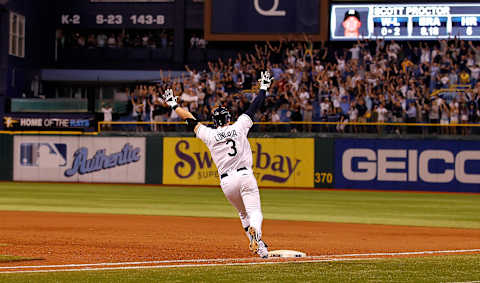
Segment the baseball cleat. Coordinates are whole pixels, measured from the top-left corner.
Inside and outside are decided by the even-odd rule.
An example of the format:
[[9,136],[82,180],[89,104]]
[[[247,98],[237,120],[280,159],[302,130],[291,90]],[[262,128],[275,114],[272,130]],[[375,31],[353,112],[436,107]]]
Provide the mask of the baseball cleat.
[[257,239],[257,235],[256,231],[254,227],[250,226],[248,230],[248,232],[250,236],[250,243],[249,247],[250,249],[253,253],[257,253],[259,246],[259,240]]
[[258,249],[257,253],[260,257],[265,259],[268,258],[268,251],[267,246],[261,239],[259,242]]

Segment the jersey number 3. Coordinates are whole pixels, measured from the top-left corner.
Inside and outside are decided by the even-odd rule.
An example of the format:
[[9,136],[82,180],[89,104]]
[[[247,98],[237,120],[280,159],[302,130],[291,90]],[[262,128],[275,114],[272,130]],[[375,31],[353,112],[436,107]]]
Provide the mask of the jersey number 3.
[[228,155],[233,157],[234,156],[237,154],[236,144],[234,140],[230,139],[228,139],[226,143],[228,146],[231,142],[232,143],[231,150],[232,148],[233,152],[229,152]]

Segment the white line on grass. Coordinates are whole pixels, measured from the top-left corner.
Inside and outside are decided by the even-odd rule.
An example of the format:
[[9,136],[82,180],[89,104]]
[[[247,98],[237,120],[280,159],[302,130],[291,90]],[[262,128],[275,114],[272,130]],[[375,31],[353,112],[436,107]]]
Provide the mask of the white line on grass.
[[[329,262],[350,261],[354,261],[365,260],[367,259],[361,258],[336,258],[334,259],[317,259],[311,260],[289,261],[268,261],[256,262],[234,263],[224,263],[202,264],[187,264],[167,265],[145,266],[112,267],[96,268],[67,269],[36,270],[6,271],[0,272],[0,274],[15,273],[42,273],[55,272],[88,271],[97,271],[120,270],[150,269],[171,268],[194,267],[230,266],[255,265],[285,264],[290,263],[308,263]],[[376,260],[379,258],[368,258],[367,260]]]
[[9,266],[0,267],[0,269],[15,269],[38,268],[44,268],[67,267],[75,267],[98,266],[107,266],[130,265],[137,265],[154,264],[171,263],[194,262],[192,263],[211,262],[238,261],[255,260],[260,260],[260,258],[254,257],[248,258],[229,258],[207,259],[200,259],[178,260],[170,260],[152,261],[130,262],[123,262],[103,263],[81,264],[76,264],[54,265],[45,265],[19,266],[15,266],[7,267]]
[[[234,261],[261,260],[260,258],[254,258],[221,258],[211,259],[169,260],[153,261],[131,262],[118,262],[102,263],[80,264],[50,265],[13,266],[6,266],[0,267],[0,270],[23,269],[61,268],[74,267],[112,266],[137,265],[159,264],[180,263],[190,262],[193,263],[218,262]],[[466,249],[462,250],[452,250],[430,251],[404,252],[380,253],[347,254],[333,255],[309,256],[302,258],[305,259],[310,259],[314,260],[340,257],[345,258],[359,257],[376,256],[388,256],[411,255],[434,254],[459,253],[480,252],[480,249]],[[270,263],[278,263],[279,258],[271,258],[268,260],[276,260]],[[207,265],[212,267],[212,264]],[[165,265],[168,266],[175,266],[173,265]]]
[[349,254],[333,255],[311,256],[313,258],[337,257],[353,257],[374,256],[389,256],[408,255],[412,255],[433,254],[456,253],[458,253],[480,252],[480,249],[468,249],[464,250],[453,250],[431,251],[425,251],[409,252],[405,252],[383,253],[375,253],[353,254]]

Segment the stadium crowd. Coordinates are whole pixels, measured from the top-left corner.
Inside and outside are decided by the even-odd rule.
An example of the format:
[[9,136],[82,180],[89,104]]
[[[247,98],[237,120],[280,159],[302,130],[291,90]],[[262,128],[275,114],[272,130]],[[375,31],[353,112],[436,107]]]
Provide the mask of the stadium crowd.
[[[128,92],[131,98],[133,112],[139,119],[161,121],[179,121],[174,112],[169,112],[159,97],[161,92],[171,87],[180,98],[181,106],[198,115],[199,120],[208,120],[212,109],[218,105],[228,106],[234,119],[245,110],[256,93],[257,79],[262,70],[269,69],[275,79],[264,106],[257,115],[259,121],[287,122],[294,121],[367,122],[396,122],[445,124],[476,123],[480,121],[480,45],[456,39],[433,42],[408,42],[358,40],[348,48],[342,48],[326,42],[314,42],[305,35],[303,41],[293,41],[286,38],[274,43],[267,42],[263,45],[256,45],[252,52],[239,53],[237,57],[209,62],[206,70],[198,70],[184,66],[189,75],[173,79],[169,75],[163,76],[158,85],[141,85]],[[432,131],[447,134],[468,134],[469,129],[463,127],[411,128],[378,126],[374,131],[411,132]],[[373,130],[362,126],[347,126],[341,124],[332,127],[314,128],[310,125],[292,127],[291,131],[302,130],[307,131],[318,130],[360,132]],[[456,86],[464,90],[457,92],[446,92],[441,95],[430,95],[436,90]]]
[[114,30],[106,31],[102,30],[96,31],[80,31],[62,30],[58,29],[56,34],[58,46],[60,48],[129,48],[166,48],[173,45],[173,35],[171,31],[167,30],[149,31],[151,30]]

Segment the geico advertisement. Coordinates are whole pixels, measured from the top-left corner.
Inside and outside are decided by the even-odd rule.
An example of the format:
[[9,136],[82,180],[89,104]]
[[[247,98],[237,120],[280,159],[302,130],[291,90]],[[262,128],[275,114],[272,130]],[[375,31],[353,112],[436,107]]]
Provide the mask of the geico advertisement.
[[[251,147],[253,156],[252,160],[254,173],[260,186],[305,187],[313,187],[314,161],[314,139],[283,139],[253,138],[249,140]],[[219,185],[219,176],[215,165],[208,149],[204,143],[199,139],[195,138],[164,138],[164,149],[163,184],[184,184]]]
[[123,183],[145,183],[145,138],[127,137],[85,137],[43,136],[14,136],[14,180],[23,181],[51,181],[74,182],[100,182]]
[[367,140],[340,139],[335,141],[335,150],[336,162],[335,171],[336,188],[350,188],[396,190],[420,190],[466,192],[480,192],[480,143],[473,141],[458,141],[408,140]]

